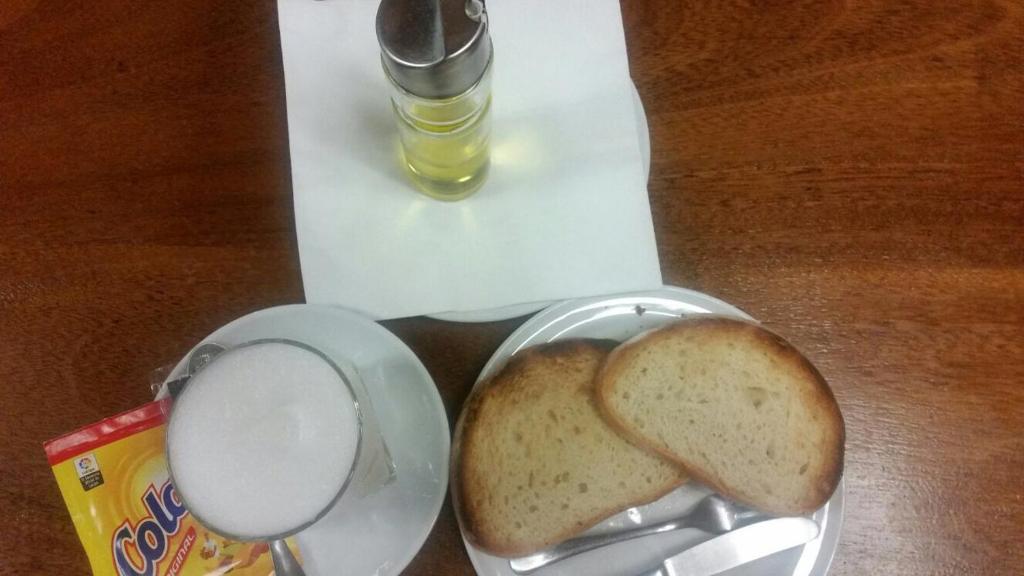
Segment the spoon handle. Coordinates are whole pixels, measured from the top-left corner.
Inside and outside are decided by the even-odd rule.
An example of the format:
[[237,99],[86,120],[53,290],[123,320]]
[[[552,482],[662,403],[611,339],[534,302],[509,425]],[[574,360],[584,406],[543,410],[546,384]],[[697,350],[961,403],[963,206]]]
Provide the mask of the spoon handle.
[[269,544],[276,576],[305,576],[305,572],[288,547],[284,540],[274,540]]

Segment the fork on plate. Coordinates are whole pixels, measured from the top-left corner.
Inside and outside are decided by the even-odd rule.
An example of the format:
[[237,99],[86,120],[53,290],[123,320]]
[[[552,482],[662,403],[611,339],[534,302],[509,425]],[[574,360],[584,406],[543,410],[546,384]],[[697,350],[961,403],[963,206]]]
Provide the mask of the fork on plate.
[[731,502],[716,494],[711,494],[702,499],[684,515],[659,523],[611,533],[577,537],[532,555],[511,559],[509,563],[512,571],[518,574],[529,574],[543,567],[578,554],[616,543],[649,535],[667,532],[685,528],[693,528],[713,534],[721,534],[770,517],[765,514]]

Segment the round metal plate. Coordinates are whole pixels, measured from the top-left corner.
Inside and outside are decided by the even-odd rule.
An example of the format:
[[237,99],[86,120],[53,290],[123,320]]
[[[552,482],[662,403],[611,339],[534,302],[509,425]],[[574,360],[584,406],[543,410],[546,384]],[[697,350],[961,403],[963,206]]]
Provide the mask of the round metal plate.
[[[560,339],[577,337],[607,338],[621,341],[684,316],[699,314],[717,314],[753,320],[747,313],[725,302],[698,292],[674,287],[665,287],[658,290],[608,297],[587,298],[562,302],[551,306],[526,322],[501,345],[481,372],[478,383],[488,376],[510,356],[523,348]],[[694,530],[682,530],[613,545],[566,560],[536,572],[535,576],[569,576],[583,574],[593,576],[638,574],[656,567],[662,560],[710,536]],[[844,483],[840,484],[831,500],[812,516],[822,528],[819,537],[800,547],[790,549],[722,573],[729,576],[823,576],[827,573],[838,542],[843,513]],[[709,492],[700,485],[686,485],[649,505],[627,510],[593,527],[592,533],[614,530],[645,523],[653,523],[679,515]],[[506,559],[491,556],[475,548],[467,541],[465,545],[478,574],[485,576],[514,576]]]

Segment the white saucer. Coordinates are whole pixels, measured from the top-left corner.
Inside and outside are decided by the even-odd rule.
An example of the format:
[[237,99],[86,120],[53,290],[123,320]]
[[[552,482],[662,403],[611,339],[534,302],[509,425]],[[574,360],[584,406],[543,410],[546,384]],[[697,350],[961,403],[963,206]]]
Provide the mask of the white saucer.
[[530,302],[483,310],[448,312],[428,315],[428,317],[439,320],[458,323],[483,323],[510,319],[534,313],[550,305],[552,302],[544,301],[542,302]]
[[[667,286],[659,290],[639,292],[621,295],[570,300],[553,305],[527,321],[500,346],[483,369],[477,383],[489,376],[511,355],[524,348],[546,342],[575,337],[623,340],[686,315],[711,313],[753,320],[750,316],[728,303],[694,291]],[[710,536],[695,530],[685,529],[617,544],[562,561],[535,572],[534,576],[614,576],[644,573],[657,567],[662,560]],[[832,499],[812,516],[822,529],[819,536],[805,545],[775,554],[722,573],[729,576],[825,576],[838,543],[843,511],[844,486],[841,482]],[[608,531],[665,520],[683,513],[710,491],[691,482],[651,504],[627,510],[595,526],[591,533]],[[482,576],[514,576],[507,559],[489,555],[464,540],[468,554],[478,574]]]
[[[344,518],[332,511],[297,537],[307,574],[324,576],[341,574],[386,576],[399,574],[421,548],[438,515],[447,489],[450,434],[444,406],[431,377],[415,355],[396,336],[364,316],[336,307],[308,305],[291,305],[257,311],[232,322],[202,340],[229,346],[259,338],[286,338],[306,343],[342,362],[346,360],[357,369],[368,391],[396,469],[396,480],[361,501],[347,503]],[[168,380],[178,377],[185,370],[183,359],[170,373]]]
[[[530,302],[491,309],[474,311],[447,312],[428,315],[428,317],[445,321],[467,323],[477,323],[504,320],[530,314],[549,306],[552,302]],[[644,176],[645,182],[649,179],[651,162],[651,148],[649,128],[642,102],[634,83],[633,87],[634,108],[636,119],[641,156],[644,167]]]

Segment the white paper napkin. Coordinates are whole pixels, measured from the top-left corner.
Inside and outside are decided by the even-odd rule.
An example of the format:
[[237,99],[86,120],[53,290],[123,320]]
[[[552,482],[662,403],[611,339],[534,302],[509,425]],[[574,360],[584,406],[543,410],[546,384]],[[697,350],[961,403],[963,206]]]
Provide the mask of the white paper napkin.
[[477,194],[457,203],[440,202],[421,195],[406,181],[397,159],[398,143],[375,33],[376,0],[278,0],[286,88],[296,225],[306,300],[312,303],[340,304],[380,318],[488,309],[516,304],[661,287],[661,278],[639,147],[620,10],[617,0],[488,0],[494,50],[492,166],[488,181]]

